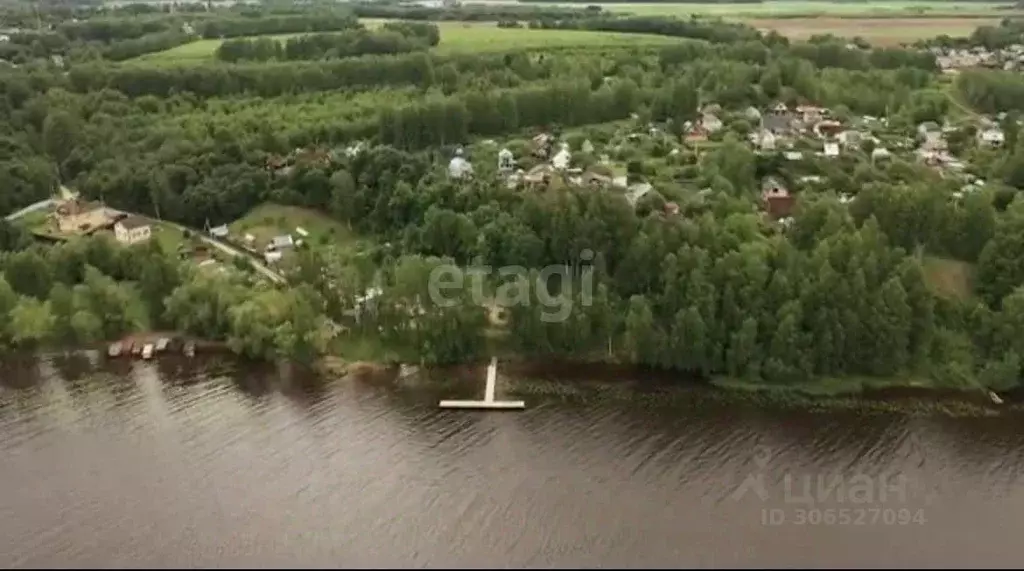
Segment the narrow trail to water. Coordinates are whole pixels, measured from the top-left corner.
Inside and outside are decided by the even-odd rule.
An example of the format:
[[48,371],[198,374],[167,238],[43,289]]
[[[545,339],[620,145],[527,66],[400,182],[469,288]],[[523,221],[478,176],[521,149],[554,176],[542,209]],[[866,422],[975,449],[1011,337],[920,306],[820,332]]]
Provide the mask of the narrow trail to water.
[[[722,403],[677,407],[622,402],[571,404],[532,398],[526,411],[497,413],[438,410],[437,396],[314,377],[294,370],[216,362],[104,363],[87,357],[6,363],[0,373],[0,565],[12,567],[71,566],[135,567],[206,566],[602,567],[747,566],[1016,566],[1024,561],[1016,547],[1024,516],[1024,437],[1018,414],[983,419],[759,410]],[[883,497],[881,480],[908,482]],[[840,487],[826,494],[816,491],[817,481]],[[813,503],[800,503],[807,482]]]

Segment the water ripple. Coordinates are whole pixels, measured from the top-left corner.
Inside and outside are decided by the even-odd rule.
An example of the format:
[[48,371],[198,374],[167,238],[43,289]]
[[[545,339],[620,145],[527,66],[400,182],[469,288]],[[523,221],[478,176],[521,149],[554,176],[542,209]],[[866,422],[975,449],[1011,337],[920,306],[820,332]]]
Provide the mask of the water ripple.
[[[38,362],[19,361],[0,370],[0,564],[11,567],[76,566],[486,567],[875,566],[896,563],[920,566],[1007,566],[1016,563],[1017,530],[1024,522],[1024,440],[1017,417],[965,419],[753,411],[724,404],[652,408],[620,402],[584,406],[532,398],[527,411],[507,413],[439,411],[435,396],[314,378],[296,368],[246,367],[230,362],[111,363],[55,355]],[[779,498],[786,477],[849,476],[908,475],[926,502],[915,497],[902,508],[927,507],[927,526],[770,526],[762,521],[764,509],[792,509]],[[770,498],[734,493],[746,477],[761,479]]]

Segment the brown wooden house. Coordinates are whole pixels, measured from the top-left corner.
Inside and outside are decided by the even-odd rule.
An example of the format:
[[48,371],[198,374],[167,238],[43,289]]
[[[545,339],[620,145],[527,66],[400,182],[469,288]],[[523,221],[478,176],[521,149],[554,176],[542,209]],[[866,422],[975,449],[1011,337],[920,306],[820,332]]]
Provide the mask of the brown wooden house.
[[771,219],[777,220],[791,216],[795,208],[795,198],[790,194],[788,189],[779,180],[774,177],[767,177],[762,181],[761,206]]

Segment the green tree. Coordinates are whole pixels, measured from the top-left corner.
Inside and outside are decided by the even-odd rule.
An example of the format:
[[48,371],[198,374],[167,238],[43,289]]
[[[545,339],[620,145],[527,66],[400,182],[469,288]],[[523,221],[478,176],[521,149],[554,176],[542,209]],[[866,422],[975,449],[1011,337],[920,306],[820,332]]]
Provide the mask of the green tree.
[[54,331],[55,320],[48,303],[31,297],[23,297],[16,307],[9,313],[11,336],[14,343],[24,347],[32,347],[43,343],[50,338]]

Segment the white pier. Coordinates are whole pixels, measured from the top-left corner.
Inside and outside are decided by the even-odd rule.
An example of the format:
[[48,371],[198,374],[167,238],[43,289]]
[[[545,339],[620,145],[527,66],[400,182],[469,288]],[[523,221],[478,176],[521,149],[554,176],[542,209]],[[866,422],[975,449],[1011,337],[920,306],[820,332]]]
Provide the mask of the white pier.
[[442,408],[465,409],[493,409],[514,410],[525,409],[525,401],[496,401],[495,398],[497,363],[497,359],[493,356],[487,371],[485,394],[484,400],[443,400],[438,404]]

